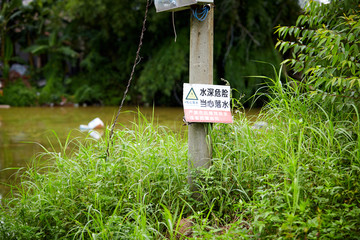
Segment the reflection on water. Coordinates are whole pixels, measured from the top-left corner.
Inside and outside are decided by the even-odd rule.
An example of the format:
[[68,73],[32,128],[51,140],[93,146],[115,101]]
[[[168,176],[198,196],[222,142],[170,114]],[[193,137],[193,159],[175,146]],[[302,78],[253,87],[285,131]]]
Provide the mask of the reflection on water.
[[[35,108],[18,108],[0,109],[0,203],[2,197],[11,189],[5,185],[11,183],[15,178],[15,174],[19,168],[25,167],[30,163],[34,155],[44,151],[40,145],[51,151],[50,141],[54,146],[58,146],[57,142],[57,138],[63,143],[70,132],[72,137],[76,137],[85,138],[89,133],[80,131],[78,127],[82,124],[87,124],[98,116],[106,125],[110,125],[113,118],[117,111],[117,107],[56,108]],[[154,120],[160,125],[164,125],[174,130],[179,129],[182,125],[183,110],[180,108],[154,108]],[[117,122],[119,128],[130,126],[137,115],[137,108],[124,108]],[[153,112],[153,108],[140,108],[141,112],[150,119]],[[101,130],[97,130],[101,134]]]

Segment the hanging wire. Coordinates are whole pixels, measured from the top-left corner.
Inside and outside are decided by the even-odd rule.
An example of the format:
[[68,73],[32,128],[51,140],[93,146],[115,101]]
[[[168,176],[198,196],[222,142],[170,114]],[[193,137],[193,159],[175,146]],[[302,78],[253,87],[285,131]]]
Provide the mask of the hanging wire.
[[196,19],[200,21],[204,21],[207,17],[208,13],[210,9],[210,6],[209,5],[205,5],[202,7],[193,8],[191,9],[193,14],[193,15]]
[[177,36],[175,24],[175,13],[173,10],[172,15],[172,21],[175,38],[174,40],[176,43],[177,37]]
[[112,143],[112,138],[114,131],[115,125],[121,112],[123,105],[125,100],[132,81],[136,66],[140,63],[141,59],[140,55],[140,51],[142,47],[144,34],[146,30],[146,24],[148,11],[149,7],[152,2],[152,0],[151,1],[147,0],[147,3],[143,22],[142,29],[140,36],[139,43],[131,73],[129,78],[128,83],[126,88],[120,105],[114,121],[113,121],[109,135],[106,152],[106,158],[107,160],[110,156],[110,151],[109,153],[110,146]]

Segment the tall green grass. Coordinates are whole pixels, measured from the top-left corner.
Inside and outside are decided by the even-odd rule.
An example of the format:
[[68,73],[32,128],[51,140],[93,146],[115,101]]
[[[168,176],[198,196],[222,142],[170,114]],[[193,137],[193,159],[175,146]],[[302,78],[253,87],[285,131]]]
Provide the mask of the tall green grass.
[[[218,218],[225,219],[227,223],[232,218],[241,217],[248,227],[247,234],[256,238],[278,239],[282,238],[299,239],[338,239],[358,239],[360,235],[360,198],[359,117],[358,109],[354,106],[352,112],[341,113],[332,111],[332,106],[322,106],[321,103],[314,102],[312,96],[306,93],[291,82],[281,82],[279,73],[272,81],[270,87],[269,102],[259,119],[267,121],[271,127],[258,130],[251,128],[249,122],[243,117],[233,125],[218,128],[213,133],[213,141],[215,145],[215,159],[214,164],[208,174],[212,176],[211,181],[218,184],[203,184],[204,194],[210,199],[216,199]],[[217,186],[222,186],[221,195],[211,189],[221,189]],[[209,198],[209,191],[213,193]]]
[[[132,127],[117,131],[114,135],[110,158],[106,159],[106,141],[77,142],[74,151],[47,152],[54,162],[44,171],[39,171],[36,164],[23,175],[21,184],[0,210],[0,239],[215,239],[358,239],[360,235],[360,167],[359,112],[355,106],[352,113],[333,112],[330,107],[313,101],[311,96],[289,82],[281,82],[278,73],[270,85],[269,102],[257,119],[269,122],[269,127],[262,129],[254,129],[251,122],[242,113],[232,125],[216,124],[210,129],[213,145],[213,163],[210,168],[197,171],[196,185],[201,198],[194,198],[187,184],[187,141],[186,132],[175,133],[148,120],[139,114],[138,120]],[[184,219],[192,226],[188,235],[181,229]],[[66,149],[71,139],[62,148]]]
[[106,161],[106,142],[97,142],[77,143],[77,150],[68,155],[63,151],[58,153],[48,152],[53,162],[52,166],[45,173],[40,173],[36,167],[28,169],[22,178],[21,184],[2,210],[0,227],[0,239],[53,239],[57,238],[78,239],[131,239],[163,238],[167,228],[162,214],[165,208],[174,213],[175,208],[179,210],[189,196],[186,185],[187,161],[187,150],[185,142],[182,136],[162,127],[155,127],[153,123],[147,121],[143,116],[139,114],[139,122],[133,124],[132,128],[126,129],[115,133],[110,158]]

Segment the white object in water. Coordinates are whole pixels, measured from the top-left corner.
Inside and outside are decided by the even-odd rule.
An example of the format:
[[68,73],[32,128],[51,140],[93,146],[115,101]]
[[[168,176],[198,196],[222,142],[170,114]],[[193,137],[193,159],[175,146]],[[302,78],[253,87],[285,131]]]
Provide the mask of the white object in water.
[[93,119],[91,122],[90,121],[88,125],[89,129],[96,129],[103,128],[104,126],[104,125],[103,121],[99,118],[97,118]]
[[99,129],[104,127],[104,125],[103,121],[99,118],[97,118],[93,119],[90,123],[89,121],[88,125],[80,125],[80,130],[82,131],[86,131],[94,129]]
[[103,121],[99,118],[95,118],[87,125],[80,125],[80,131],[89,131],[89,136],[90,136],[95,139],[98,140],[101,138],[102,134],[97,131],[93,130],[96,129],[100,129],[104,127],[104,125]]
[[101,134],[98,132],[94,130],[90,130],[89,133],[90,136],[95,139],[98,140],[101,138]]
[[86,131],[90,130],[89,126],[87,125],[80,125],[80,130],[82,131]]

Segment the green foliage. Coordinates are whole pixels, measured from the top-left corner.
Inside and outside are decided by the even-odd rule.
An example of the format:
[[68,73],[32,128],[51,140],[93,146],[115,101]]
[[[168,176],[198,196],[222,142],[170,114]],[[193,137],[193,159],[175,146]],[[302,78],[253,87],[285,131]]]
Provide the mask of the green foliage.
[[7,82],[10,68],[9,62],[13,59],[13,45],[10,32],[14,29],[13,21],[14,23],[22,12],[18,8],[21,4],[21,0],[14,0],[9,2],[5,1],[1,1],[0,18],[0,46],[1,50],[0,54],[1,62],[2,62],[1,67],[3,77]]
[[170,44],[163,45],[153,57],[148,60],[137,82],[139,92],[141,93],[145,102],[151,103],[155,96],[162,98],[157,100],[158,103],[162,100],[166,103],[171,96],[175,85],[179,85],[182,90],[182,83],[188,79],[189,53],[189,48],[188,31],[183,31],[178,34],[177,42],[173,42],[172,39],[168,39]]
[[[68,93],[71,95],[75,95],[75,100],[76,100],[82,103],[84,102],[88,104],[94,104],[116,105],[120,103],[123,91],[124,91],[126,86],[121,84],[119,80],[124,74],[116,71],[115,72],[116,67],[114,64],[107,64],[104,66],[99,66],[95,65],[91,71],[82,73],[72,77],[66,80],[65,82],[68,89]],[[89,60],[88,64],[92,65]]]
[[[146,3],[143,1],[126,1],[116,2],[108,0],[90,1],[76,0],[78,1],[65,1],[68,16],[72,23],[67,26],[71,31],[75,48],[81,54],[81,60],[78,64],[79,75],[71,77],[77,81],[89,86],[94,87],[101,92],[101,102],[105,104],[117,105],[120,101],[129,77],[134,60]],[[129,100],[133,103],[137,103],[136,98],[137,92],[130,88],[130,95]],[[75,86],[80,84],[73,82],[71,85],[71,92],[77,91]],[[145,48],[150,45],[147,41]],[[96,103],[100,102],[96,99]]]
[[[236,92],[233,97],[235,98],[239,98],[240,94],[246,96],[245,100],[246,100],[261,88],[265,80],[260,78],[254,78],[249,76],[261,76],[259,75],[269,76],[273,73],[271,66],[272,65],[260,63],[263,61],[269,63],[280,63],[281,59],[277,52],[274,49],[272,44],[268,44],[268,46],[260,48],[255,49],[249,53],[249,55],[246,60],[243,55],[243,52],[246,51],[246,46],[238,46],[239,50],[235,50],[231,52],[228,58],[227,63],[225,67],[226,77],[231,83],[231,87],[238,90],[238,95]],[[237,81],[230,81],[235,79]]]
[[41,4],[43,17],[49,22],[45,27],[38,29],[42,32],[50,31],[36,39],[34,44],[23,50],[35,56],[47,55],[48,59],[45,65],[40,70],[38,74],[47,80],[45,87],[41,89],[39,100],[39,104],[50,103],[59,103],[66,90],[64,82],[65,70],[66,69],[65,62],[77,57],[77,52],[72,49],[68,43],[70,36],[66,30],[61,18],[58,17],[63,10],[59,9],[60,3],[57,5],[52,5],[45,1],[38,0],[31,4],[34,6]]
[[[222,84],[219,80],[222,77],[228,80],[234,88],[238,89],[241,95],[245,94],[247,98],[256,92],[260,84],[264,82],[260,79],[256,80],[247,78],[247,76],[254,75],[266,75],[270,72],[266,67],[260,66],[253,61],[262,60],[272,63],[276,65],[281,62],[281,58],[273,48],[273,27],[280,22],[294,22],[299,11],[297,1],[287,0],[272,2],[257,1],[245,2],[241,2],[233,0],[223,0],[216,3],[215,18],[214,67],[215,83]],[[155,96],[169,96],[171,91],[175,91],[182,82],[186,82],[188,74],[188,63],[187,59],[188,53],[188,46],[187,41],[180,39],[189,28],[189,24],[179,25],[188,22],[183,20],[189,17],[188,14],[183,14],[175,13],[175,22],[179,35],[179,41],[174,43],[167,37],[173,31],[169,26],[166,30],[167,35],[161,39],[157,38],[158,42],[156,46],[157,53],[154,51],[150,52],[149,60],[145,62],[144,68],[137,83],[138,88],[145,101],[149,101]],[[164,35],[158,30],[154,35]],[[161,19],[161,25],[165,19]]]
[[16,81],[16,82],[7,87],[5,87],[2,98],[0,95],[0,103],[5,104],[7,104],[13,106],[34,106],[37,101],[37,97],[36,92],[34,89],[30,89],[25,86],[22,81]]
[[271,127],[260,129],[251,128],[247,119],[240,115],[240,120],[231,125],[223,126],[214,126],[213,134],[214,152],[214,165],[204,173],[199,185],[205,201],[199,203],[203,208],[212,206],[212,213],[216,216],[214,220],[217,225],[231,222],[231,219],[240,219],[233,225],[248,233],[248,237],[266,239],[314,239],[320,237],[327,239],[341,238],[346,239],[357,239],[359,220],[356,215],[360,210],[357,200],[360,196],[359,173],[359,114],[350,122],[348,115],[354,116],[348,112],[337,114],[328,113],[312,99],[310,95],[301,92],[301,88],[293,85],[291,81],[283,83],[278,76],[270,86],[269,103],[257,120],[266,120]]
[[[10,201],[8,207],[14,210],[12,215],[0,215],[0,239],[47,239],[51,238],[122,239],[140,239],[141,235],[155,238],[164,238],[164,229],[162,212],[165,206],[173,212],[183,204],[180,198],[186,200],[188,191],[184,187],[186,180],[187,155],[186,146],[180,135],[176,135],[161,127],[155,127],[139,114],[139,121],[130,128],[115,133],[110,159],[106,160],[105,153],[107,144],[105,140],[97,143],[90,140],[84,143],[75,142],[77,149],[70,155],[65,154],[65,149],[73,145],[69,137],[61,146],[64,150],[59,154],[47,152],[53,162],[45,175],[37,171],[36,166],[28,170],[24,176],[22,184],[18,189],[20,195],[28,199]],[[1,212],[5,210],[0,208]]]
[[244,101],[250,97],[260,88],[260,84],[264,83],[264,79],[260,79],[248,78],[248,76],[261,75],[268,76],[272,74],[272,70],[265,65],[256,63],[256,61],[263,61],[278,65],[281,61],[281,56],[274,51],[274,45],[273,28],[280,23],[295,23],[297,17],[300,11],[297,1],[288,0],[276,1],[260,1],[262,0],[248,1],[225,0],[216,2],[215,31],[215,63],[217,67],[217,78],[223,77],[231,83],[231,86],[239,91],[240,95],[245,95]]
[[[18,13],[16,21],[9,21],[11,41],[21,45],[29,54],[28,62],[32,75],[32,82],[35,83],[41,79],[46,79],[52,85],[53,79],[47,72],[48,64],[57,67],[52,69],[58,75],[56,79],[64,94],[73,95],[77,90],[73,88],[77,83],[64,84],[65,76],[69,75],[71,79],[83,78],[83,84],[99,89],[107,94],[102,94],[102,104],[118,104],[122,92],[127,84],[134,60],[146,4],[145,0],[125,0],[121,1],[107,0],[86,1],[82,0],[34,0],[28,5],[15,8]],[[221,83],[217,80],[224,77],[243,94],[250,96],[256,89],[261,80],[257,82],[244,76],[266,74],[268,70],[254,64],[253,60],[263,60],[276,64],[281,60],[273,50],[273,27],[280,23],[287,24],[294,22],[299,10],[296,0],[262,1],[241,2],[233,0],[219,0],[216,5],[215,18],[214,79],[215,83]],[[180,11],[175,14],[175,25],[179,37],[177,43],[173,42],[173,27],[170,13],[156,13],[154,5],[150,5],[147,28],[141,53],[141,62],[135,72],[133,85],[130,91],[127,101],[134,104],[155,102],[157,104],[178,104],[179,101],[169,95],[177,95],[180,99],[182,84],[188,80],[188,39],[190,11]],[[52,101],[51,97],[43,97],[45,102]],[[57,86],[47,88],[57,90]],[[48,93],[55,95],[59,93]]]
[[[193,172],[197,177],[195,181],[200,199],[193,197],[186,180],[188,174],[186,138],[161,127],[154,127],[154,122],[149,122],[140,114],[133,128],[115,131],[110,158],[106,159],[106,139],[99,142],[76,142],[69,137],[65,143],[60,143],[62,149],[59,153],[47,152],[51,159],[50,167],[39,170],[36,164],[24,173],[20,187],[14,187],[13,196],[3,201],[4,205],[0,209],[0,236],[5,239],[50,239],[58,238],[105,239],[164,239],[177,239],[182,236],[181,223],[185,218],[192,223],[190,239],[318,239],[355,239],[359,236],[360,160],[360,127],[358,111],[354,121],[344,120],[349,113],[344,111],[341,115],[328,113],[297,85],[279,80],[282,73],[277,73],[275,79],[268,78],[270,92],[268,104],[258,119],[267,121],[270,127],[259,129],[253,128],[251,122],[240,112],[233,125],[216,124],[211,128],[213,147],[213,163],[210,168]],[[66,150],[75,145],[71,152]]]
[[39,100],[39,104],[59,103],[61,100],[61,96],[63,96],[65,91],[64,88],[62,75],[59,71],[59,65],[62,64],[58,61],[54,60],[53,61],[49,61],[45,67],[44,68],[44,73],[43,73],[46,79],[46,84],[41,90]]
[[101,102],[101,100],[103,96],[101,90],[96,86],[91,87],[87,85],[84,85],[82,86],[76,90],[75,94],[74,98],[75,97],[76,102],[81,103],[88,103]]
[[[304,14],[299,17],[295,26],[287,27],[279,27],[277,31],[281,39],[276,45],[279,50],[285,53],[286,51],[291,50],[292,56],[284,62],[292,68],[295,73],[300,73],[303,75],[302,80],[312,92],[314,95],[314,100],[336,105],[335,111],[347,110],[351,109],[352,104],[358,105],[360,94],[360,55],[359,51],[360,15],[360,10],[358,2],[354,0],[340,1],[331,1],[331,4],[321,4],[313,1],[307,6]],[[287,36],[292,36],[292,41],[285,41]]]

